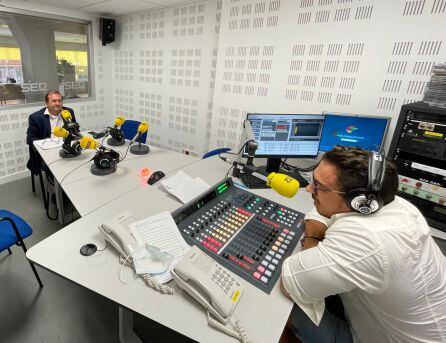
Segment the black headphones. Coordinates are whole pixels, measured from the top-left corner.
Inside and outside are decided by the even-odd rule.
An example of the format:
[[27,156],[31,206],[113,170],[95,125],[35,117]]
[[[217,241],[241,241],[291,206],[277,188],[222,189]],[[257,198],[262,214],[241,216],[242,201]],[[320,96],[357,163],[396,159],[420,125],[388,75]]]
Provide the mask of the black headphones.
[[344,197],[348,206],[354,211],[367,215],[378,211],[383,206],[384,202],[381,194],[386,170],[386,160],[384,155],[376,152],[372,152],[368,159],[368,180],[366,188],[355,188],[347,192]]
[[80,143],[78,140],[72,141],[71,139],[69,140],[64,140],[64,142],[62,146],[62,149],[68,154],[80,154],[82,150]]
[[119,161],[119,153],[113,150],[108,150],[100,149],[96,154],[94,158],[94,163],[98,168],[105,169],[112,168],[116,168],[117,164]]

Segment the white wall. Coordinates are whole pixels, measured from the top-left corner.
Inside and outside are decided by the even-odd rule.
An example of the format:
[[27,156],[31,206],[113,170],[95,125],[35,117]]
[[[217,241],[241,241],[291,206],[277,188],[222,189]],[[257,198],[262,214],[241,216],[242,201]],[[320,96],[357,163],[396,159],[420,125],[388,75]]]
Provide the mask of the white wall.
[[[83,129],[98,129],[111,122],[114,116],[120,114],[150,123],[149,140],[151,144],[179,151],[187,150],[201,154],[210,148],[226,146],[235,147],[239,139],[241,123],[247,112],[319,113],[329,111],[389,116],[393,118],[387,142],[388,146],[402,104],[421,100],[433,62],[446,61],[446,0],[222,0],[209,0],[200,3],[123,16],[117,19],[117,42],[102,48],[98,36],[98,21],[93,16],[23,3],[26,9],[84,19],[93,20],[96,100],[68,105],[74,108]],[[0,110],[0,177],[25,170],[28,157],[25,136],[28,115],[42,106],[31,106],[9,110]]]
[[[95,82],[95,99],[91,101],[86,101],[71,103],[65,103],[65,105],[74,109],[77,119],[81,126],[82,130],[98,129],[103,128],[105,124],[112,122],[113,101],[111,101],[112,97],[112,80],[111,76],[112,68],[112,60],[111,62],[112,50],[108,47],[102,47],[101,43],[98,37],[99,22],[95,16],[88,15],[81,13],[50,8],[23,3],[20,8],[33,11],[52,14],[74,18],[92,20],[93,36],[94,72]],[[43,102],[40,104],[36,104],[8,109],[0,108],[0,183],[6,182],[13,179],[21,174],[27,171],[26,164],[28,160],[28,147],[26,144],[26,130],[28,126],[28,115],[44,106]],[[8,10],[3,5],[10,6],[12,2],[5,1],[1,7],[0,5],[0,10]],[[13,4],[15,8],[17,4]]]
[[241,123],[247,112],[296,113],[319,113],[326,111],[392,116],[392,122],[386,145],[390,143],[401,105],[405,103],[421,100],[428,80],[433,62],[444,62],[446,58],[446,0],[267,0],[259,1],[247,0],[233,1],[225,0],[222,6],[210,143],[210,148],[226,146],[235,147],[238,143]]
[[200,155],[207,150],[208,146],[218,39],[219,19],[221,1],[205,1],[197,3],[119,17],[117,24],[118,40],[114,51],[113,76],[114,114],[136,119],[148,121],[150,125],[148,139],[150,144],[182,152],[188,151],[193,154]]

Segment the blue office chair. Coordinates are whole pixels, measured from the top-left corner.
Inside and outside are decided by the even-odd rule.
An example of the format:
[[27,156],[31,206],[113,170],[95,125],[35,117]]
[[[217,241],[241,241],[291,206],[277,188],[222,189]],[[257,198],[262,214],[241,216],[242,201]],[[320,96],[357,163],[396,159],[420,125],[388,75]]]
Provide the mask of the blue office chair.
[[231,148],[219,148],[210,151],[204,154],[202,158],[204,159],[212,156],[227,152],[231,150]]
[[[126,139],[130,140],[136,135],[138,127],[140,123],[139,121],[131,120],[126,120],[121,127],[121,129]],[[147,132],[145,132],[141,137],[141,143],[145,144],[146,142],[147,136]]]
[[[29,225],[22,219],[16,215],[9,211],[5,210],[0,210],[0,252],[1,252],[7,249],[10,255],[12,252],[9,248],[15,244],[21,246],[26,255],[27,250],[25,245],[23,239],[31,235],[33,231]],[[41,288],[43,285],[33,263],[30,261],[28,261],[38,282]]]

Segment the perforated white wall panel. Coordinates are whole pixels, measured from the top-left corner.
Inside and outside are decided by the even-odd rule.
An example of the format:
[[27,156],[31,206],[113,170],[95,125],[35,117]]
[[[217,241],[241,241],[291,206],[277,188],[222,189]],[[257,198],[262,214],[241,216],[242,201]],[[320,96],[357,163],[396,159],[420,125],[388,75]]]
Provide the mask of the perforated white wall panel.
[[388,145],[402,104],[421,100],[433,63],[446,60],[445,34],[446,30],[446,0],[417,0],[413,1],[397,0],[301,0],[297,1],[285,0],[226,0],[222,7],[211,127],[210,148],[227,146],[233,148],[238,145],[241,123],[247,112],[286,113],[320,113],[324,111],[336,111],[363,114],[384,115],[393,117],[387,143]]
[[211,112],[216,63],[221,1],[207,1],[205,2],[125,16],[118,18],[118,47],[114,52],[113,84],[114,94],[114,114],[137,120],[150,122],[148,139],[150,144],[182,152],[188,151],[200,155],[207,150],[209,141]]

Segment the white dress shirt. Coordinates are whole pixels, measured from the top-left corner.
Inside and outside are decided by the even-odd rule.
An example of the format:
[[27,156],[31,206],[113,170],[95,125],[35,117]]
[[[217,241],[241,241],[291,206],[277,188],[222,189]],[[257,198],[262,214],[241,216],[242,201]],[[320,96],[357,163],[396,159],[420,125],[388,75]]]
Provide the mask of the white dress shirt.
[[48,108],[46,108],[44,114],[49,116],[51,128],[51,138],[57,138],[53,133],[54,127],[58,126],[61,127],[63,126],[63,119],[61,115],[61,111],[58,115],[59,116],[52,116],[49,111]]
[[328,227],[324,240],[315,247],[296,253],[285,260],[282,270],[284,286],[294,301],[311,319],[317,326],[320,322],[325,308],[324,298],[329,295],[340,294],[355,342],[446,342],[446,258],[431,237],[429,227],[418,209],[404,199],[396,197],[394,201],[386,205],[378,212],[368,216],[353,212],[335,215],[328,219],[318,214],[315,209],[306,215],[306,219],[314,219],[325,223]]

